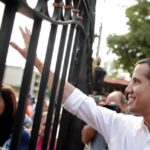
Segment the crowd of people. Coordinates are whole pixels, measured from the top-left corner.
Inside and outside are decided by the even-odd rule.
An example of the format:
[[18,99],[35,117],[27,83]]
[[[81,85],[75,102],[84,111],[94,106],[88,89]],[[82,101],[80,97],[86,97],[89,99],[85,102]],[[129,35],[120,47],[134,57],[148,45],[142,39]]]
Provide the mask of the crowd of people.
[[[128,96],[127,98],[128,102],[127,102],[122,93],[118,92],[118,91],[111,93],[106,98],[102,103],[97,104],[92,97],[88,96],[71,84],[67,82],[65,84],[62,103],[64,108],[68,111],[82,120],[87,124],[86,128],[84,127],[82,131],[82,141],[85,143],[90,143],[91,147],[94,142],[95,136],[97,140],[97,134],[103,140],[98,140],[94,143],[100,144],[101,141],[104,145],[103,149],[116,150],[150,150],[150,118],[149,120],[150,112],[150,99],[149,101],[150,93],[150,58],[146,58],[137,62],[134,69],[133,74],[131,81],[127,87],[125,92],[126,92]],[[15,93],[13,88],[4,84],[2,84],[0,91],[0,147],[5,147],[6,150],[8,149],[11,142],[12,127],[13,125],[17,104]],[[21,141],[21,150],[26,150],[30,139],[30,134],[25,126],[22,135],[25,137],[21,139],[27,139]],[[25,59],[27,54],[27,49],[23,49],[19,47],[16,43],[11,42],[11,46],[13,46]],[[41,61],[36,56],[35,65],[41,74],[43,69],[43,65]],[[111,104],[118,106],[121,113],[116,112],[106,107]],[[50,90],[52,86],[53,77],[53,73],[50,71],[48,83]],[[21,29],[24,39],[28,37],[27,33]],[[30,111],[26,111],[29,113],[28,116],[31,117]],[[42,135],[41,131],[40,133],[41,137]],[[130,115],[126,114],[130,113]]]

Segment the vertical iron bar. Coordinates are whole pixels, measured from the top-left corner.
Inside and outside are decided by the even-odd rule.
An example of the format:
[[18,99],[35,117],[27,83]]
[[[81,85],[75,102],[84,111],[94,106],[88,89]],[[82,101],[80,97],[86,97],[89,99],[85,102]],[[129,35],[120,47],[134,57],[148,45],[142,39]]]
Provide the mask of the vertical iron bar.
[[16,115],[16,119],[14,125],[13,133],[12,138],[10,150],[19,150],[20,141],[21,139],[21,135],[25,112],[26,106],[26,99],[29,92],[30,84],[32,76],[33,69],[35,57],[36,55],[36,51],[39,35],[41,27],[41,19],[37,18],[35,18],[34,22],[33,29],[30,41],[31,44],[29,44],[29,50],[27,55],[27,59],[24,71],[23,78],[21,86],[21,88],[20,92],[18,105]]
[[13,5],[14,6],[10,5],[6,5],[3,16],[2,23],[0,31],[0,83],[2,83],[5,67],[5,64],[8,51],[9,44],[11,35],[14,22],[17,6]]

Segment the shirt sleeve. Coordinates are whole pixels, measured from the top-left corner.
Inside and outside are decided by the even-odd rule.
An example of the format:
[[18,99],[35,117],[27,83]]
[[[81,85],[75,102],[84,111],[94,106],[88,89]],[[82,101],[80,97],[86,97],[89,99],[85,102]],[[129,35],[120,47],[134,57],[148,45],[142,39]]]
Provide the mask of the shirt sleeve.
[[120,120],[116,112],[100,106],[97,106],[93,98],[89,97],[76,88],[64,103],[64,108],[68,111],[82,120],[89,125],[94,128],[101,134],[102,134],[107,142],[108,143],[111,137],[115,138],[116,132],[118,133],[122,131],[122,122],[120,122]]

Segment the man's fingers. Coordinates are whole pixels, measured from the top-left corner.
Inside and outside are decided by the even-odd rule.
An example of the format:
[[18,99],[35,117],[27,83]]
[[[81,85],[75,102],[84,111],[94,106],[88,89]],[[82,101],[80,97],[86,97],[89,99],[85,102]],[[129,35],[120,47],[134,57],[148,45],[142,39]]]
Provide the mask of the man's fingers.
[[25,25],[25,31],[30,37],[30,31]]
[[20,51],[21,48],[15,43],[14,42],[10,42],[10,45],[15,49]]
[[12,42],[10,42],[10,45],[15,49],[24,57],[26,57],[27,53],[28,52],[19,47],[16,43]]
[[23,38],[24,38],[25,33],[22,27],[20,25],[19,28]]

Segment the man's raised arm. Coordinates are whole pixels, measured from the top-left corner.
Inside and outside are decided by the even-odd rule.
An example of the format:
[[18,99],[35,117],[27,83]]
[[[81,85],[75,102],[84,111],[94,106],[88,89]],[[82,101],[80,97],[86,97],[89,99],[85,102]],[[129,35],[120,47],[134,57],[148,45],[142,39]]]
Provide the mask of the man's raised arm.
[[[21,48],[18,44],[14,42],[10,42],[10,45],[21,54],[22,57],[26,59],[27,53],[28,48],[30,39],[30,32],[25,26],[25,30],[24,31],[22,27],[20,27],[20,30],[24,41],[25,47],[23,48]],[[74,90],[75,88],[74,86],[67,82],[66,82],[64,87],[63,102],[69,97]],[[36,56],[35,60],[35,64],[34,64],[36,68],[37,68],[40,73],[42,73],[43,69],[43,64],[40,59]],[[54,75],[55,74],[51,71],[49,71],[48,87],[51,89],[52,87],[52,83]]]

